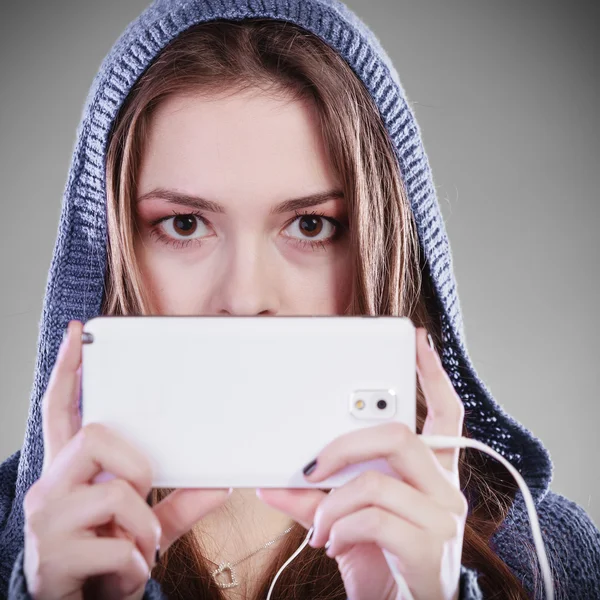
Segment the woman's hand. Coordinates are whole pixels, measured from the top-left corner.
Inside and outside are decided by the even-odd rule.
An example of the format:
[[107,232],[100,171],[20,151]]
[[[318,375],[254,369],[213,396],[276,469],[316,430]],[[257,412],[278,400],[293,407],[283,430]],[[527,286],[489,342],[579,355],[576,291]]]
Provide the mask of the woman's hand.
[[[25,527],[24,573],[30,595],[36,600],[80,600],[84,597],[110,598],[116,600],[142,598],[158,548],[165,550],[207,513],[225,502],[229,494],[228,490],[177,489],[155,507],[148,506],[146,499],[151,488],[152,472],[148,458],[110,429],[94,422],[82,428],[78,406],[81,370],[81,323],[73,320],[69,325],[69,334],[61,345],[42,404],[44,455],[42,475],[29,489],[24,499]],[[103,470],[114,478],[100,483],[95,479]]]
[[[386,549],[391,554],[415,600],[456,600],[458,596],[463,537],[468,505],[460,487],[458,471],[459,448],[433,450],[404,424],[388,423],[354,431],[339,437],[324,448],[318,457],[316,469],[306,478],[313,482],[321,481],[349,464],[384,457],[403,480],[371,470],[365,472],[328,494],[317,489],[261,489],[256,492],[267,504],[285,513],[308,529],[315,523],[310,546],[321,547],[329,541],[327,554],[336,559],[349,600],[403,600],[382,551]],[[417,328],[417,373],[427,401],[428,411],[422,434],[462,436],[464,407],[436,353],[430,349],[425,328]]]

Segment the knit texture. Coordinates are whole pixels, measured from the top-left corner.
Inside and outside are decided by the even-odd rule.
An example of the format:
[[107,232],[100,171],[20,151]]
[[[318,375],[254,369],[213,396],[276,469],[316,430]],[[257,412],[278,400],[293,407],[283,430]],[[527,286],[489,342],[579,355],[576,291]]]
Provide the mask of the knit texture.
[[[105,159],[109,131],[119,109],[137,79],[166,44],[193,24],[220,18],[236,20],[258,17],[290,21],[317,35],[341,55],[364,84],[377,105],[394,148],[436,294],[435,302],[443,323],[442,363],[465,407],[465,419],[470,435],[493,448],[513,464],[529,486],[544,532],[544,541],[550,554],[555,553],[557,588],[563,588],[566,598],[600,598],[600,533],[584,509],[548,489],[554,472],[550,455],[539,439],[504,411],[478,376],[467,350],[450,248],[420,131],[394,66],[373,32],[350,9],[336,0],[157,0],[126,28],[104,60],[92,84],[83,111],[64,194],[55,247],[49,271],[39,333],[35,376],[30,399],[28,420],[22,449],[0,464],[0,592],[5,596],[12,573],[17,590],[19,567],[17,558],[23,546],[23,499],[28,489],[41,476],[43,449],[40,405],[66,324],[74,318],[84,322],[99,314],[103,293],[107,243]],[[492,540],[494,548],[533,594],[539,570],[522,495],[519,490],[509,515]],[[476,572],[462,568],[461,585],[467,599],[479,597]],[[487,455],[482,455],[486,462],[495,460]]]

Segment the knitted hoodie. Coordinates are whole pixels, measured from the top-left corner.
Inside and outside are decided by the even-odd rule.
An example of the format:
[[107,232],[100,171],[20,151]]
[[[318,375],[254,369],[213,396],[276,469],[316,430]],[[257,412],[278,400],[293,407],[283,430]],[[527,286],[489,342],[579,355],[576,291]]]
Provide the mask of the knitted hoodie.
[[[28,598],[22,567],[23,551],[23,499],[29,488],[41,476],[43,449],[40,403],[56,358],[63,331],[69,320],[77,319],[83,322],[99,314],[103,291],[107,242],[105,166],[108,133],[122,103],[138,78],[165,45],[193,24],[218,18],[239,19],[258,17],[288,20],[318,35],[345,59],[373,97],[394,147],[437,298],[436,303],[443,322],[443,364],[465,406],[465,421],[471,436],[494,448],[515,466],[525,480],[534,500],[554,578],[557,599],[584,600],[600,599],[600,533],[582,507],[549,489],[554,469],[548,451],[532,433],[505,412],[478,377],[467,351],[450,249],[420,132],[393,64],[372,31],[339,0],[156,0],[136,19],[130,23],[103,62],[93,82],[83,111],[64,195],[58,233],[48,277],[39,334],[37,360],[23,447],[0,465],[0,594],[15,600]],[[492,539],[493,548],[525,585],[533,599],[543,597],[538,561],[528,548],[533,548],[530,524],[520,490],[508,515]],[[482,598],[476,570],[461,567],[461,600]],[[150,579],[146,589],[146,600],[162,597],[159,583]]]

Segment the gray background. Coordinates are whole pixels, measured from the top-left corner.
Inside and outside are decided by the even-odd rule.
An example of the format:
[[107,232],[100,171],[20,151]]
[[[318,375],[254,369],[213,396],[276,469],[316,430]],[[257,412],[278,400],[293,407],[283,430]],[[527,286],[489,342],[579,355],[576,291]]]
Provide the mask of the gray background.
[[[600,524],[600,477],[595,457],[600,454],[597,433],[600,415],[597,339],[600,333],[598,316],[599,132],[599,44],[595,34],[600,23],[598,2],[509,0],[354,0],[346,2],[375,32],[394,61],[419,121],[450,237],[469,350],[480,375],[504,408],[541,438],[550,451],[556,469],[551,488],[579,503]],[[34,367],[39,318],[70,159],[85,98],[100,63],[124,28],[147,6],[147,0],[33,0],[0,4],[0,207],[2,215],[0,245],[0,460],[22,445]]]

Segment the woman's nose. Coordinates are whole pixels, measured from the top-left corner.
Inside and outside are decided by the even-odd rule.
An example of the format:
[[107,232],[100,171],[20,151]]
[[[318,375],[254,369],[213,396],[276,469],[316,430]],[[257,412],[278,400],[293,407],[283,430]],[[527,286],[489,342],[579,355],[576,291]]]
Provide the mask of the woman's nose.
[[218,267],[218,273],[213,282],[209,282],[209,286],[214,286],[211,292],[215,313],[219,314],[242,315],[275,315],[279,310],[279,283],[274,261],[270,259],[265,248],[260,249],[256,246],[246,245],[229,254],[228,258]]

